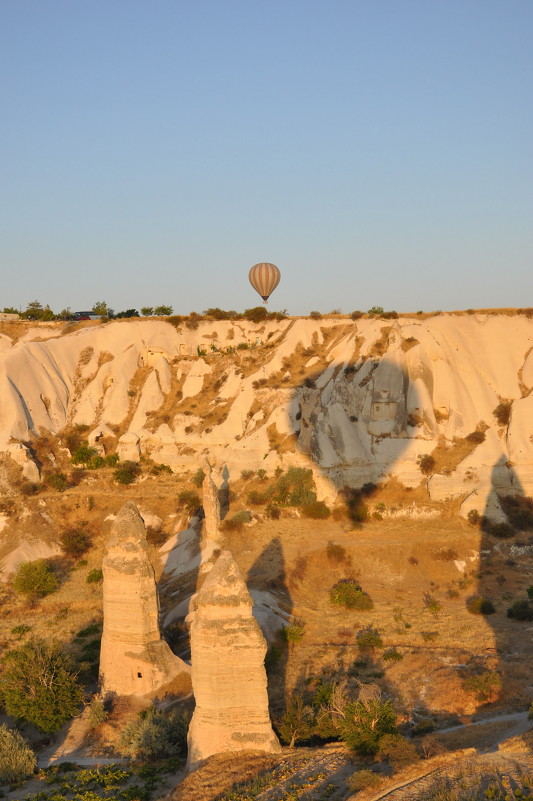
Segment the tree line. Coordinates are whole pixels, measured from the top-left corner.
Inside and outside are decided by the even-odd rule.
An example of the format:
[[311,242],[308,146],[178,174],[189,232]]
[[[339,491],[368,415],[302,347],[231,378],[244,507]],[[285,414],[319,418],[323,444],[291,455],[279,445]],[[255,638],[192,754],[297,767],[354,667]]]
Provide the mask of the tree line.
[[[3,307],[3,313],[13,314],[17,314],[23,319],[42,321],[44,322],[58,320],[71,320],[75,319],[75,313],[68,307],[58,312],[54,312],[48,304],[43,305],[40,301],[36,300],[28,303],[26,308],[23,312],[13,307]],[[161,305],[154,307],[142,306],[140,312],[134,308],[124,310],[116,313],[105,301],[99,301],[94,303],[91,309],[92,314],[110,319],[146,316],[170,316],[173,311],[173,307],[168,305]]]

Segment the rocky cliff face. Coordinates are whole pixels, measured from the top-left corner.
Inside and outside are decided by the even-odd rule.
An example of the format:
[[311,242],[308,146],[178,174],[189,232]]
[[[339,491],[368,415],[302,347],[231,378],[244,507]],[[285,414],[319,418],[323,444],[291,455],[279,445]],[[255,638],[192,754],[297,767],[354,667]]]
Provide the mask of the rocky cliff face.
[[100,660],[100,680],[102,692],[120,695],[144,695],[157,692],[181,676],[182,690],[187,690],[190,685],[188,665],[173,654],[166,642],[162,640],[159,628],[159,610],[154,572],[148,558],[145,527],[142,519],[135,505],[129,501],[121,509],[114,522],[102,567],[104,576],[103,593],[104,624]]
[[193,769],[203,760],[216,753],[249,750],[276,752],[281,749],[271,726],[268,709],[266,672],[264,666],[266,643],[258,624],[252,614],[252,602],[241,573],[229,551],[223,551],[205,580],[195,600],[195,611],[191,625],[191,645],[192,679],[196,705],[188,734],[188,768]]
[[[259,326],[243,321],[202,322],[195,330],[154,321],[117,322],[79,330],[35,328],[14,344],[4,335],[0,341],[0,447],[7,451],[9,442],[24,441],[43,430],[56,433],[69,424],[85,424],[89,441],[117,449],[122,459],[139,459],[141,454],[179,470],[197,466],[201,454],[208,454],[212,463],[236,471],[299,463],[312,466],[321,497],[327,497],[344,484],[355,485],[393,475],[409,486],[420,483],[419,458],[437,448],[453,451],[453,458],[427,482],[432,499],[479,494],[482,509],[491,491],[533,493],[533,320],[524,315],[444,314],[424,319],[413,317],[389,321],[377,318],[272,321]],[[502,402],[507,405],[510,420],[500,425],[493,412]],[[479,441],[461,450],[456,446],[476,431]]]

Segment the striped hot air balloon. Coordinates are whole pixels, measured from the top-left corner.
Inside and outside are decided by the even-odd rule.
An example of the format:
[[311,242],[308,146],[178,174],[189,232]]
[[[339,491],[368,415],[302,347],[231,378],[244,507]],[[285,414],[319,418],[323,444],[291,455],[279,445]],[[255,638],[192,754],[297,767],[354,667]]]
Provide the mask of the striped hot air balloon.
[[278,285],[281,277],[280,271],[273,263],[257,263],[249,270],[249,280],[252,286],[259,294],[266,303],[270,295]]

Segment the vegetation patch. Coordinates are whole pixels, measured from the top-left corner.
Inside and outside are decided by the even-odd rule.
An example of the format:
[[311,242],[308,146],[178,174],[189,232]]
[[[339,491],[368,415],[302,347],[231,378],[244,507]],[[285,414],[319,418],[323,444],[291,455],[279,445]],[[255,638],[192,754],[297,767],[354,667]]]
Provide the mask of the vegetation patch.
[[3,671],[0,677],[0,696],[8,714],[32,723],[43,732],[50,733],[57,731],[66,721],[78,714],[83,695],[83,691],[77,680],[77,674],[69,658],[56,643],[34,640],[27,643],[20,648],[7,652],[2,660]]
[[120,739],[120,753],[135,759],[150,759],[185,753],[188,720],[180,710],[160,711],[152,707],[147,710],[143,710],[136,719],[125,726]]
[[49,561],[45,559],[40,559],[29,562],[23,562],[19,567],[13,578],[13,587],[15,591],[26,596],[30,600],[34,600],[45,597],[58,589],[60,583]]
[[336,583],[330,590],[330,599],[331,603],[343,606],[348,609],[356,609],[360,611],[365,611],[373,609],[373,603],[368,594],[363,591],[358,582],[352,579],[345,579]]
[[13,783],[18,783],[34,774],[37,764],[35,754],[25,739],[18,731],[10,729],[5,725],[0,725],[0,784]]

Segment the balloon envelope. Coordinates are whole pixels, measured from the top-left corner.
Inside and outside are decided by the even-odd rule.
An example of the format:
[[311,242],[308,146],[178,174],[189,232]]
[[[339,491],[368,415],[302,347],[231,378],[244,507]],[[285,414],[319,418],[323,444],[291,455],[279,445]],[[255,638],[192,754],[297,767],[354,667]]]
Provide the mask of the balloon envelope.
[[249,280],[252,286],[259,294],[265,302],[280,282],[281,275],[280,271],[273,263],[257,263],[249,270]]

